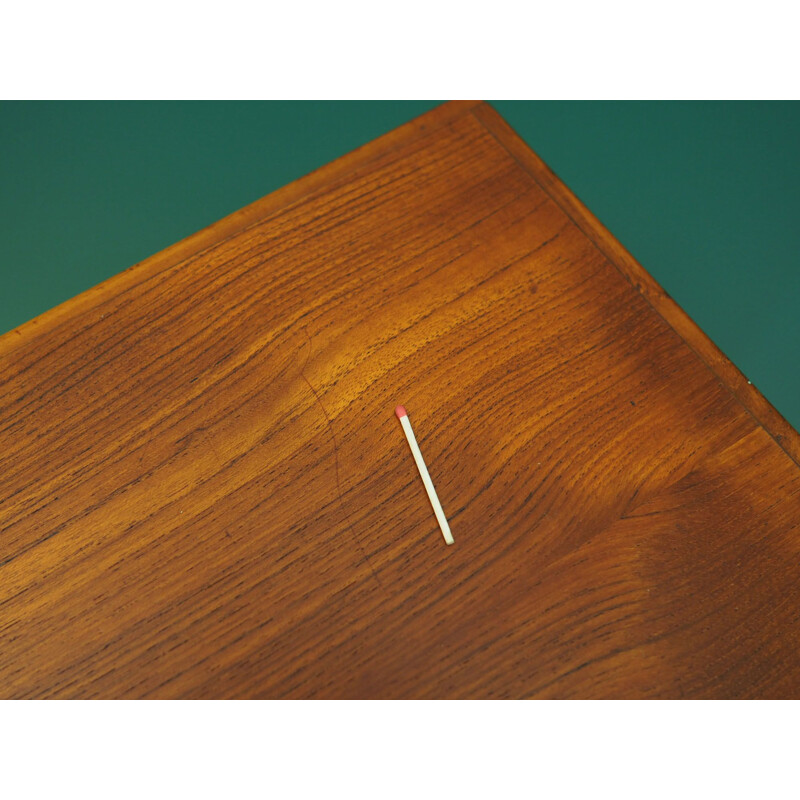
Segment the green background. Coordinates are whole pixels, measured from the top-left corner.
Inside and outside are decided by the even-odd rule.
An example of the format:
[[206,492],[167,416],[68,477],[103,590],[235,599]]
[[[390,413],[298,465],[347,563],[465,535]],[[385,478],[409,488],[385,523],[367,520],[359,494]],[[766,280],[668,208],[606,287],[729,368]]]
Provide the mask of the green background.
[[[800,425],[800,313],[800,104],[757,102],[494,102],[494,106],[797,429]],[[435,106],[435,102],[23,103],[0,103],[0,332],[4,332],[225,215]]]

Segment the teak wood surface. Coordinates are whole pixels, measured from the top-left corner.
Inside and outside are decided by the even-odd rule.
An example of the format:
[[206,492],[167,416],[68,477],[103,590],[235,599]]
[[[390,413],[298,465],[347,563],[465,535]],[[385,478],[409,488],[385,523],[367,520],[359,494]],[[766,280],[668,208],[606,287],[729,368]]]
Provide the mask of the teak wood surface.
[[[261,698],[800,697],[800,441],[797,434],[488,105],[462,102],[447,104],[189,238],[0,338],[0,696],[82,698]],[[445,546],[394,411],[401,402],[407,409],[456,540]]]

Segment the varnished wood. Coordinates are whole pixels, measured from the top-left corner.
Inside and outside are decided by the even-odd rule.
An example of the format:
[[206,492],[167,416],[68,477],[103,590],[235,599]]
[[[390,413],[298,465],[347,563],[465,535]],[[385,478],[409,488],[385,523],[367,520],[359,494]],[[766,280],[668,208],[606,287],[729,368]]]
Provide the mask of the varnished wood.
[[[443,106],[207,229],[0,338],[0,694],[4,697],[797,697],[800,693],[800,446],[795,432],[488,105],[459,102]],[[457,543],[445,547],[393,410],[406,405]]]

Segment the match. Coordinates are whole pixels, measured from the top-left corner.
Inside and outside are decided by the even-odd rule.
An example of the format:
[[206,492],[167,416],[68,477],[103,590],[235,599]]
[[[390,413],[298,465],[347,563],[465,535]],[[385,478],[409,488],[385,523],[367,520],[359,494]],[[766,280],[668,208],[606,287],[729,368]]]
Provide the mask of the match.
[[445,541],[447,545],[452,545],[454,541],[449,526],[418,445],[405,408],[399,405],[394,412],[400,421],[433,509]]

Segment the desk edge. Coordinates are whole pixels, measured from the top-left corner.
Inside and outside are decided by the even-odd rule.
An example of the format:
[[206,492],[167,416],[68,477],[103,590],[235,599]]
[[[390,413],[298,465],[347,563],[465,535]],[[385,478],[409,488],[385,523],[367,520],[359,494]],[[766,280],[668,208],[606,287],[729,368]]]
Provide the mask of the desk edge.
[[770,434],[777,445],[800,467],[800,435],[793,427],[730,360],[699,326],[673,299],[527,144],[521,138],[496,110],[487,103],[474,105],[470,112],[562,209],[595,246],[619,271],[686,343],[762,428]]

